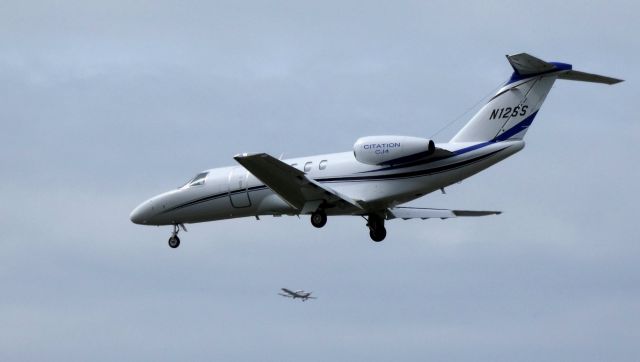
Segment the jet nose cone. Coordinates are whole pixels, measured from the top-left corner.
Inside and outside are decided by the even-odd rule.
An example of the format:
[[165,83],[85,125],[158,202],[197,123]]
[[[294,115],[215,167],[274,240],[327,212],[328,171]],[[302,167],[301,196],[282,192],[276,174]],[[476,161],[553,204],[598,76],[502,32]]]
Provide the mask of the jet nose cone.
[[149,211],[151,208],[148,202],[146,202],[138,206],[132,211],[130,215],[130,219],[133,223],[138,224],[146,224],[148,221],[149,215]]

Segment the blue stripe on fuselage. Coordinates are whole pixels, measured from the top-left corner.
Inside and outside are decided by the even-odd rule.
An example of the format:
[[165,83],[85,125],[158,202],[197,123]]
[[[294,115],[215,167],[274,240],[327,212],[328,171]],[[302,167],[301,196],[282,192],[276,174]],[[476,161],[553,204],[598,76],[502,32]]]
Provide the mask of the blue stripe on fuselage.
[[515,135],[527,129],[532,123],[538,113],[537,111],[532,114],[508,130],[488,141],[476,144],[454,151],[452,155],[441,157],[436,157],[410,163],[394,165],[378,169],[366,171],[361,173],[366,173],[391,170],[418,166],[446,159],[457,156],[479,149],[483,148],[489,145],[508,140]]

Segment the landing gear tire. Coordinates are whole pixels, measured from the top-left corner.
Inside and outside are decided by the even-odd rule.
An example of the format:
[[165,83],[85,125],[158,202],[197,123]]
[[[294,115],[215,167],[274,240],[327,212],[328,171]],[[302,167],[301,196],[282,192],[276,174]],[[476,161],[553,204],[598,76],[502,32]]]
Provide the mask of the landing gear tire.
[[176,235],[172,236],[171,236],[168,241],[168,244],[171,248],[175,248],[179,247],[180,243],[180,240],[178,236]]
[[370,232],[370,238],[375,242],[379,242],[385,239],[386,235],[386,228],[382,227],[378,229],[371,229]]
[[311,216],[310,220],[312,225],[317,228],[322,228],[327,222],[327,215],[322,211],[315,211]]
[[168,245],[172,248],[178,248],[180,244],[180,240],[178,236],[179,230],[180,232],[180,227],[182,227],[184,231],[187,231],[185,226],[182,224],[175,223],[177,224],[173,224],[173,231],[168,241]]
[[370,231],[370,238],[375,242],[379,242],[385,239],[387,233],[384,224],[384,218],[376,214],[372,214],[368,216],[368,221],[367,225]]

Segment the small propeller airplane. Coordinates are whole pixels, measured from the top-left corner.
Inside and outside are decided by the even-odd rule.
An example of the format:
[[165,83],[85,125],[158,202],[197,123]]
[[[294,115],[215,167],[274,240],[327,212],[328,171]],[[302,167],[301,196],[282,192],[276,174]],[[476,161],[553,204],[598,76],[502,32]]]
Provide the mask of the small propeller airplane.
[[378,242],[386,238],[385,221],[395,219],[416,219],[470,217],[501,214],[499,211],[454,210],[400,206],[400,205],[457,183],[501,161],[523,149],[525,145],[524,137],[556,79],[609,84],[616,84],[623,80],[574,70],[571,64],[544,61],[528,54],[522,53],[506,57],[514,71],[508,81],[449,142],[436,144],[432,139],[416,137],[388,135],[363,137],[355,141],[352,151],[282,160],[265,153],[243,154],[233,157],[241,165],[203,171],[180,187],[151,198],[134,209],[129,217],[133,223],[145,225],[174,225],[168,246],[176,248],[181,244],[178,235],[181,227],[186,232],[185,224],[244,217],[295,215],[310,215],[311,224],[318,229],[326,225],[328,216],[347,215],[365,218],[371,240]]
[[304,302],[308,299],[316,299],[318,298],[314,297],[311,296],[312,292],[306,292],[303,290],[292,291],[286,288],[281,288],[281,290],[285,293],[278,293],[278,295],[280,295],[284,297],[295,299],[300,299]]

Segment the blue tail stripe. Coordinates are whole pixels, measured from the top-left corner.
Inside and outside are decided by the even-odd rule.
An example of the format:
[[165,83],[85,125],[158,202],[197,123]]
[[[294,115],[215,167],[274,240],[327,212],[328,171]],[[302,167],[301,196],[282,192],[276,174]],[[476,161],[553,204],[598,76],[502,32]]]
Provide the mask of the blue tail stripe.
[[527,129],[532,123],[534,119],[538,112],[532,114],[508,130],[501,134],[497,136],[492,140],[495,142],[504,141],[521,132]]
[[532,123],[534,119],[538,112],[532,114],[508,130],[489,141],[484,142],[460,149],[454,152],[455,155],[463,154],[486,146],[493,143],[507,140],[513,136],[523,131],[529,127]]

